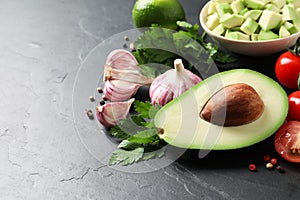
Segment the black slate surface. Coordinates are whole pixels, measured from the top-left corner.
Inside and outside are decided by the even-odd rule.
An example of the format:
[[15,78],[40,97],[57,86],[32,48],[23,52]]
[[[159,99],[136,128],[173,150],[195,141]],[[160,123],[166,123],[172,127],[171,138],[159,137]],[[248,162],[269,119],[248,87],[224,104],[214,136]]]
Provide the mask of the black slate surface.
[[[291,164],[278,157],[274,150],[272,137],[254,146],[238,150],[212,152],[203,159],[194,159],[193,155],[198,152],[189,152],[190,158],[182,158],[159,170],[146,173],[129,173],[106,166],[97,160],[84,145],[75,128],[72,103],[72,92],[77,73],[82,63],[92,49],[110,36],[133,28],[131,20],[131,10],[134,0],[90,0],[86,1],[76,0],[58,0],[46,1],[30,0],[22,1],[13,0],[9,1],[1,1],[0,14],[0,110],[0,199],[156,199],[299,199],[300,164]],[[274,78],[273,67],[278,54],[263,58],[251,58],[240,56],[239,62],[232,65],[220,65],[220,70],[235,68],[251,68],[264,73]],[[193,0],[186,1],[181,0],[186,12],[188,21],[192,23],[199,23],[198,14],[205,1]],[[265,169],[262,156],[267,153],[279,158],[279,162],[285,170],[283,174]],[[256,173],[249,172],[247,168],[250,163],[256,163],[258,168]]]

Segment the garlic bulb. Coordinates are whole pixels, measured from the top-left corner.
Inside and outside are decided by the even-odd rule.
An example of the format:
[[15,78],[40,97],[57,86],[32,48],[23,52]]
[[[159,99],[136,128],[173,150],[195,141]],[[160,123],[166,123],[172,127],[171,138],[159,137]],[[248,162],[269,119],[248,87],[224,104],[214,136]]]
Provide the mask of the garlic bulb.
[[155,78],[150,87],[149,94],[150,94],[151,102],[153,105],[158,104],[162,106],[164,105],[173,99],[177,97],[190,88],[201,81],[201,78],[194,74],[190,71],[184,68],[183,64],[181,59],[176,59],[174,62],[174,69],[171,69],[160,75],[156,78]]
[[96,107],[97,112],[96,113],[97,118],[99,122],[103,125],[108,128],[110,128],[117,124],[118,123],[120,119],[124,119],[128,116],[130,108],[135,99],[133,98],[127,101],[121,102],[112,102],[105,104],[101,106]]
[[135,58],[130,52],[122,49],[118,49],[113,51],[108,55],[105,66],[103,79],[105,83],[104,88],[104,94],[107,99],[113,102],[118,101],[123,101],[127,100],[133,96],[141,86],[146,85],[150,85],[154,79],[145,77],[140,71],[137,60]]

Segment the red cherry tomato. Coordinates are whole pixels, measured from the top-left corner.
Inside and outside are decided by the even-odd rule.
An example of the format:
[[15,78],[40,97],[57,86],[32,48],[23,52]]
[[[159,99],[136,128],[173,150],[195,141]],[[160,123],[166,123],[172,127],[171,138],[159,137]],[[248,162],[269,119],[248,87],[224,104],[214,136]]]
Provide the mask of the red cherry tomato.
[[296,121],[289,121],[281,126],[278,130],[275,135],[275,140],[274,142],[276,151],[285,159],[291,162],[293,162],[300,163],[300,122]]
[[275,67],[275,73],[278,80],[281,84],[289,88],[293,88],[294,89],[298,88],[298,84],[297,83],[300,71],[300,56],[298,56],[288,51],[281,54],[281,55],[277,60]]
[[288,116],[289,120],[293,120],[300,121],[300,91],[298,91],[291,93],[288,97],[289,107]]

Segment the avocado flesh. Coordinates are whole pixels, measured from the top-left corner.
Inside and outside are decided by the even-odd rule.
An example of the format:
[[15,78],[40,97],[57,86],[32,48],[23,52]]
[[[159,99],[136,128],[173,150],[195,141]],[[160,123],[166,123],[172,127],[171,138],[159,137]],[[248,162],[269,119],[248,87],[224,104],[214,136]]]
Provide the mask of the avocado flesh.
[[[171,145],[182,148],[197,149],[226,150],[229,149],[235,149],[245,147],[259,142],[271,136],[282,124],[285,120],[288,109],[288,103],[286,93],[278,83],[262,74],[248,69],[236,69],[217,74],[201,82],[190,89],[180,96],[161,108],[154,118],[154,122],[156,127],[163,129],[163,133],[158,136]],[[224,87],[236,83],[244,83],[253,87],[260,96],[264,103],[264,111],[258,119],[248,124],[237,126],[224,127],[215,125],[200,118],[199,114],[203,107],[212,95]]]

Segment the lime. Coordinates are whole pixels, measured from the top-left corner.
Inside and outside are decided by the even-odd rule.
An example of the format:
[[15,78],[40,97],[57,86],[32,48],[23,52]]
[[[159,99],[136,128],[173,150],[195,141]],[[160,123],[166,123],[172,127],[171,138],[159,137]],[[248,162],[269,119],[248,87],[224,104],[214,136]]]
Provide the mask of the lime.
[[145,27],[151,27],[152,24],[157,24],[163,27],[163,28],[176,29],[178,27],[176,23],[177,21],[181,21],[185,20],[185,13],[182,6],[178,1],[179,0],[137,0],[132,10],[132,17],[134,25],[138,28]]

